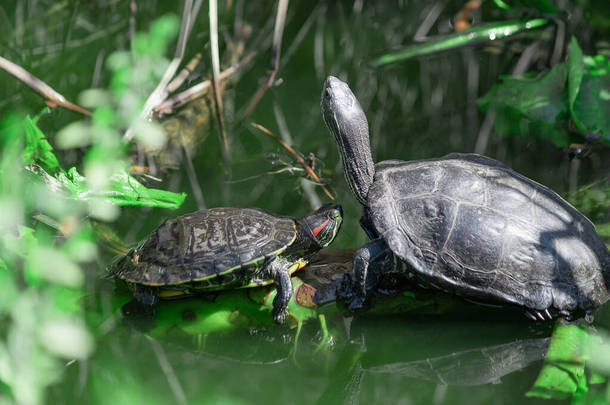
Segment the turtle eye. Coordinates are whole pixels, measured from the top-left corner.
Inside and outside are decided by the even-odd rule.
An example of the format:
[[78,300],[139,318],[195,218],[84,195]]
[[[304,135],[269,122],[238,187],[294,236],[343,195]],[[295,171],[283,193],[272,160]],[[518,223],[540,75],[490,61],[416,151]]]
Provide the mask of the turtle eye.
[[324,90],[324,97],[326,100],[330,100],[332,95],[331,94],[330,88],[326,87]]

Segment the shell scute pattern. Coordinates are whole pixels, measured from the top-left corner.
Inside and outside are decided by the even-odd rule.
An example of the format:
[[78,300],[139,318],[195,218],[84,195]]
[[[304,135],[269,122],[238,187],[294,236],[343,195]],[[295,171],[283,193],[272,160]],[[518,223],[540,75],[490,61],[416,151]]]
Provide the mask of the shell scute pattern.
[[149,285],[169,285],[193,282],[201,287],[215,285],[221,286],[247,284],[255,271],[261,267],[265,259],[276,255],[292,243],[296,237],[296,228],[294,220],[288,217],[280,217],[255,208],[235,208],[225,207],[200,211],[177,218],[164,221],[146,240],[127,257],[131,263],[118,271],[117,276],[127,281]]
[[606,258],[597,256],[606,250],[601,244],[590,221],[552,191],[520,175],[493,159],[469,155],[452,154],[442,158],[423,161],[384,161],[376,165],[375,180],[369,191],[368,205],[374,227],[395,254],[423,275],[431,276],[433,282],[442,288],[477,297],[496,298],[532,308],[545,309],[553,306],[559,309],[590,308],[604,302],[608,295],[601,269]]

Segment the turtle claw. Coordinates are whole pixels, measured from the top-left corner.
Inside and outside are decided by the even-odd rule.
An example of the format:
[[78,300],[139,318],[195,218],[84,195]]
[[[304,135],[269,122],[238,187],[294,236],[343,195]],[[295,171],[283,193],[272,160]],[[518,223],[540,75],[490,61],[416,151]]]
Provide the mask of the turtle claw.
[[533,311],[527,310],[525,311],[525,315],[529,318],[535,321],[542,321],[553,320],[553,318],[551,314],[548,309],[543,310],[545,311]]
[[529,317],[527,318],[534,320],[532,321],[537,321],[536,315],[535,317],[532,313],[527,310],[524,313],[526,317]]

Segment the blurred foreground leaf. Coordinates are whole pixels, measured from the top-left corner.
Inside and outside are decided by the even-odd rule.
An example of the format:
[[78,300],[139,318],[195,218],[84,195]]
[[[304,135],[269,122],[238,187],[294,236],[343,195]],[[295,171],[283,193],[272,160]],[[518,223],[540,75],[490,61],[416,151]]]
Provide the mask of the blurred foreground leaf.
[[447,35],[432,39],[426,42],[409,46],[399,51],[383,55],[373,60],[370,64],[374,67],[380,67],[409,59],[415,57],[457,48],[462,46],[469,45],[483,41],[490,41],[504,38],[518,34],[527,31],[543,27],[549,24],[549,20],[542,18],[538,18],[525,21],[514,20],[484,24],[467,29]]

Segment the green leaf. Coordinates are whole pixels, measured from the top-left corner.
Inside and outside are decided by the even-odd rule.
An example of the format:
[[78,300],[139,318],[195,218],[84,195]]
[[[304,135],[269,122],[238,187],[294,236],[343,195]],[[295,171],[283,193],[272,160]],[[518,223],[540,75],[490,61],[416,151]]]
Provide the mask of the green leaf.
[[557,399],[568,398],[578,391],[586,390],[587,384],[585,372],[585,351],[590,340],[588,327],[584,325],[569,324],[565,325],[558,323],[554,329],[551,342],[541,371],[534,385],[526,394],[527,396],[544,398],[548,399],[553,398]]
[[[87,179],[83,176],[73,167],[67,173],[62,171],[58,173],[55,177],[61,187],[74,199],[81,201],[100,201],[120,206],[143,206],[176,209],[184,202],[186,196],[185,192],[180,194],[158,189],[147,188],[123,170],[110,176],[107,188],[99,190],[92,190],[88,188]],[[38,170],[33,172],[41,178],[44,182],[48,184],[48,173]]]
[[501,0],[493,0],[494,4],[499,8],[502,10],[507,11],[511,11],[512,9],[512,7],[508,4]]
[[582,50],[581,50],[575,37],[572,37],[570,44],[570,52],[568,60],[569,73],[568,74],[568,96],[570,115],[577,128],[582,132],[587,132],[584,126],[580,121],[574,112],[574,103],[578,95],[584,71],[584,62]]
[[499,8],[506,11],[510,11],[516,8],[525,9],[534,9],[540,12],[548,14],[556,14],[560,11],[548,0],[517,0],[509,1],[505,2],[501,0],[494,0],[495,5]]
[[400,51],[383,55],[371,62],[372,67],[378,67],[406,60],[415,57],[452,49],[482,41],[490,41],[505,38],[523,32],[546,26],[550,21],[543,18],[539,18],[526,21],[522,20],[518,20],[499,22],[484,24],[433,39],[421,44],[411,45]]
[[52,151],[53,149],[42,132],[37,126],[34,120],[27,116],[24,121],[25,131],[25,140],[22,160],[24,165],[35,163],[40,165],[47,171],[54,174],[59,168],[59,163],[56,157]]
[[566,131],[556,124],[567,116],[567,96],[565,86],[568,73],[566,64],[558,64],[552,70],[540,77],[532,80],[506,76],[487,93],[484,97],[479,100],[479,106],[484,111],[494,110],[497,114],[494,123],[495,129],[503,135],[533,137],[552,140],[557,146],[567,146],[569,142],[569,137]]
[[576,119],[584,128],[584,133],[599,135],[604,143],[610,145],[610,63],[602,54],[595,57],[588,57],[584,58],[586,69],[581,81],[579,91],[573,104],[573,115]]

